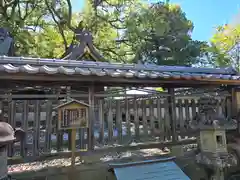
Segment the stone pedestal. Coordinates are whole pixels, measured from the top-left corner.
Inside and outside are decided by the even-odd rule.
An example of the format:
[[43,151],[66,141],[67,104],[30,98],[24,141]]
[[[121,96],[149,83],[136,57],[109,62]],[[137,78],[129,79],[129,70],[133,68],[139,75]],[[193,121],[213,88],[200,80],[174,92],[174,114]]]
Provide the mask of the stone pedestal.
[[224,180],[225,179],[224,176],[224,172],[219,169],[217,169],[216,168],[215,173],[212,177],[212,180]]
[[7,162],[7,148],[3,147],[5,148],[0,148],[0,180],[2,180],[6,179],[8,175]]
[[174,157],[175,156],[179,157],[184,156],[184,151],[182,146],[181,145],[178,145],[171,147],[171,153]]

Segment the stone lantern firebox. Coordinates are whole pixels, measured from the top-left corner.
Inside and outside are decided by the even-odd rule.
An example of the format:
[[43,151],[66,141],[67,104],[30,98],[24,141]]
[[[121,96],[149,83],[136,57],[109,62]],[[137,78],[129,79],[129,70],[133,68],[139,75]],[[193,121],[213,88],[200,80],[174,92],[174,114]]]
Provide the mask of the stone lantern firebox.
[[192,123],[193,128],[198,129],[199,131],[198,143],[200,152],[196,156],[197,163],[201,164],[206,168],[210,169],[214,172],[211,176],[211,180],[224,180],[224,173],[225,169],[237,165],[237,159],[229,154],[227,149],[226,134],[226,128],[227,130],[232,122],[227,121],[221,114],[217,114],[216,107],[216,99],[210,97],[200,98],[199,105],[200,103],[199,111],[199,115],[197,119]]
[[223,128],[214,128],[208,127],[210,128],[206,128],[200,129],[200,135],[199,139],[200,143],[200,148],[201,152],[210,153],[219,153],[224,154],[222,153],[227,153],[227,147],[225,129]]
[[0,122],[0,180],[7,180],[8,178],[7,160],[7,146],[12,143],[19,141],[24,138],[24,131],[19,128],[18,128],[14,130],[12,127],[12,126],[5,122]]

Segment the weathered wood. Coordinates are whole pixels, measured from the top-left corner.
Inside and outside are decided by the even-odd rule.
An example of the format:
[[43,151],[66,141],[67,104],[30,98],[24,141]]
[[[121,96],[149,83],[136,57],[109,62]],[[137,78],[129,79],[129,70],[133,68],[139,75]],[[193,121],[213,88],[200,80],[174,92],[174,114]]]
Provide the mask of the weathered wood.
[[122,140],[122,115],[120,105],[120,103],[118,99],[116,102],[116,124],[118,136],[118,142],[120,142],[121,144]]
[[45,138],[45,142],[44,151],[46,152],[50,152],[51,150],[51,142],[52,126],[52,101],[50,100],[47,101],[47,105],[48,109],[47,107],[46,118],[46,127]]
[[99,137],[99,142],[102,144],[104,144],[104,127],[105,129],[104,125],[105,121],[104,123],[104,112],[103,108],[104,108],[103,100],[99,100],[99,112],[98,110],[99,116],[99,125],[100,129],[99,134],[100,132]]
[[[47,104],[45,103],[43,104],[41,104],[41,108],[42,112],[46,112],[47,110]],[[128,99],[129,109],[133,109],[134,108],[133,105],[133,101],[132,99]],[[183,107],[181,106],[185,107],[186,105],[184,103],[180,103],[180,105],[177,100],[176,102],[176,107],[181,107],[179,106]],[[18,105],[20,103],[17,103],[17,106],[16,108],[18,113],[21,113],[22,111],[20,105]],[[125,109],[125,102],[124,100],[120,100],[121,104],[120,102],[121,108],[123,108]],[[157,103],[153,103],[151,106],[154,106],[152,107],[157,108]],[[113,110],[114,109],[116,108],[116,104],[114,102],[112,105]],[[163,105],[164,101],[165,98],[159,98],[163,101],[161,101],[161,105]],[[140,98],[137,98],[137,102],[142,101]],[[146,106],[146,108],[150,108],[150,106],[148,103]],[[33,105],[28,106],[31,108],[33,108]],[[196,106],[199,106],[198,102],[197,104],[196,102]],[[183,97],[181,100],[184,99]],[[56,103],[54,106],[57,105]]]
[[195,99],[191,99],[191,111],[192,113],[191,120],[196,117],[197,113],[196,100]]
[[147,137],[148,135],[148,128],[147,115],[146,108],[147,110],[146,105],[146,100],[142,100],[142,114],[143,126],[144,136]]
[[[61,98],[66,98],[66,94],[32,94],[28,95],[24,94],[13,94],[15,95],[11,95],[12,97],[12,99],[22,99],[20,100],[26,99],[24,100],[31,99],[54,99],[58,98],[63,99]],[[154,94],[138,94],[140,95],[133,94],[127,93],[129,94],[121,94],[121,98],[122,97],[134,97],[134,96],[138,98],[150,98],[154,96],[152,95]],[[203,95],[199,95],[198,94],[194,95],[184,96],[180,95],[176,95],[176,100],[181,99],[190,99],[195,98],[193,99],[198,99]],[[73,92],[75,93],[71,93],[71,97],[74,98],[88,98],[88,93],[80,92]],[[118,94],[110,94],[102,93],[98,93],[94,96],[98,98],[111,97],[119,97],[120,95]],[[170,96],[165,93],[156,93],[156,94],[153,95],[156,96],[156,98],[168,98],[166,97]],[[217,98],[221,99],[223,97],[231,97],[231,95],[229,94],[220,94]],[[8,95],[4,94],[0,94],[0,98],[5,99],[6,99],[10,96]]]
[[113,120],[112,105],[112,99],[109,99],[108,102],[108,140],[111,144],[112,143],[113,131]]
[[169,112],[171,129],[171,133],[173,142],[176,142],[178,137],[177,138],[176,129],[176,108],[175,103],[174,90],[173,88],[170,88],[169,87],[168,92],[171,96],[168,97]]
[[165,139],[166,137],[169,141],[171,137],[169,136],[171,136],[170,131],[170,123],[169,108],[169,104],[167,100],[165,100],[164,103],[164,124],[165,136],[166,134]]
[[85,137],[86,129],[82,129],[82,128],[78,130],[79,138],[78,142],[79,148],[80,149],[87,149],[88,145],[88,141],[87,140],[89,139],[85,139]]
[[[131,138],[131,132],[130,121],[130,117],[129,113],[130,115],[129,110],[129,103],[127,98],[125,98],[125,112],[126,124],[127,128],[126,126],[127,130],[127,138]],[[126,91],[125,92],[126,94]]]
[[94,136],[94,130],[95,118],[95,114],[94,110],[95,104],[94,87],[93,83],[89,88],[89,120],[88,135],[88,139],[89,141],[88,145],[88,149],[93,150],[94,148],[95,139]]
[[[146,97],[141,99],[140,96],[136,95],[134,100],[134,96],[130,97],[125,96],[125,100],[123,99],[114,100],[113,97],[107,99],[108,104],[110,99],[112,104],[111,107],[111,118],[106,118],[102,118],[104,126],[104,120],[110,121],[112,128],[108,129],[108,131],[112,131],[112,136],[105,137],[110,139],[107,143],[111,144],[116,141],[119,145],[131,142],[133,138],[130,131],[132,123],[134,123],[135,131],[135,135],[137,135],[137,122],[140,125],[139,130],[139,135],[138,139],[141,141],[148,140],[148,141],[153,137],[148,135],[148,127],[150,127],[150,132],[157,136],[168,136],[168,141],[172,135],[172,130],[170,126],[169,115],[169,108],[168,103],[165,98],[151,98],[149,103],[147,104],[144,102],[149,101]],[[44,149],[44,152],[50,152],[51,148],[56,148],[59,153],[62,149],[66,149],[66,145],[67,141],[63,141],[63,131],[57,132],[57,141],[54,141],[52,145],[49,145],[49,149],[45,146],[48,146],[47,133],[49,134],[49,141],[51,141],[51,131],[47,128],[48,120],[47,116],[49,110],[48,106],[48,102],[52,101],[54,100],[42,101],[40,108],[42,112],[40,116],[42,123],[46,122],[46,133],[45,142],[40,142],[39,149]],[[177,106],[179,107],[175,107],[176,119],[179,119],[179,123],[184,121],[180,120],[181,116],[185,118],[186,113],[180,113],[181,109],[187,111],[184,107],[188,106],[189,112],[189,121],[193,117],[195,108],[197,109],[198,103],[193,104],[193,100],[197,100],[199,98],[193,98],[191,104],[190,104],[188,100],[187,106],[181,99],[181,103],[179,100],[175,101]],[[80,149],[86,149],[86,146],[89,142],[83,137],[87,135],[84,129],[83,131],[79,131],[79,138],[78,140]],[[20,104],[22,100],[16,100],[20,103],[16,103],[16,108],[18,112],[18,117],[14,120],[19,123],[24,118],[19,118],[19,115],[23,114],[23,105]],[[33,112],[30,112],[25,122],[30,124],[35,121],[35,116]],[[109,117],[109,106],[104,105],[105,100],[101,98],[102,102],[102,107],[103,115],[104,117],[104,110],[108,116]],[[127,132],[122,141],[120,140],[121,134],[119,129],[123,127],[126,124]],[[177,134],[189,136],[191,133],[184,128],[180,128],[182,129]],[[94,107],[99,116],[99,123],[101,120],[100,105]],[[106,144],[104,141],[104,129],[105,127],[101,130],[101,124],[99,130],[102,131],[102,141],[100,144]],[[33,149],[33,144],[28,144],[24,147],[29,150]],[[34,111],[34,103],[35,99],[29,107],[29,111]],[[161,121],[165,130],[159,130],[157,125],[161,124]],[[113,126],[115,126],[118,134],[118,136],[114,133],[113,137]],[[56,127],[57,121],[53,121],[52,127]],[[18,147],[14,146],[16,152],[21,149]],[[53,107],[57,105],[54,101],[52,104]],[[160,120],[164,115],[164,121]],[[131,115],[131,123],[130,122],[129,115]],[[180,123],[182,127],[184,126],[184,123]],[[143,128],[144,134],[141,134]],[[225,108],[227,107],[221,104]],[[143,119],[140,122],[139,119]],[[182,106],[180,109],[180,104]],[[178,124],[175,125],[178,127]],[[224,101],[224,97],[222,102]]]
[[135,132],[135,137],[138,141],[139,139],[140,134],[139,131],[139,124],[138,109],[138,105],[136,99],[137,98],[134,98],[133,103],[134,118]]
[[[178,116],[179,118],[179,122],[180,130],[183,130],[184,128],[184,119],[183,110],[183,106],[179,106],[178,108],[179,112]],[[183,100],[179,99],[178,102],[178,103],[182,105],[183,104]]]
[[187,123],[191,120],[190,117],[189,106],[190,108],[189,100],[184,100],[185,108],[185,119],[186,117],[185,122],[185,123],[189,124]]
[[4,107],[3,103],[4,105],[3,100],[4,99],[0,99],[0,112],[1,110],[0,117],[1,121],[5,120],[4,119],[4,110],[3,105]]
[[[11,99],[11,95],[8,100],[9,102],[8,118],[9,123],[14,129],[16,126],[15,118],[16,112],[16,108],[14,107],[16,107],[15,103],[16,103],[15,101]],[[8,145],[8,156],[14,156],[14,149],[12,144]]]
[[164,132],[164,128],[162,115],[161,100],[159,99],[157,99],[157,116],[158,128],[160,132]]
[[[194,137],[198,136],[199,132],[195,130],[193,130],[187,129],[189,130],[181,131],[183,132],[177,131],[177,135],[184,137],[186,136],[190,137]],[[88,140],[86,139],[81,139],[81,146],[78,147],[78,150],[86,150],[88,142]],[[19,151],[20,149],[20,145],[18,144],[14,144],[14,147],[15,151]],[[67,142],[65,141],[62,146],[63,149],[66,149],[68,146]],[[40,148],[44,148],[45,144],[44,142],[40,142],[39,145]],[[163,132],[161,132],[157,135],[163,137],[167,135]],[[32,147],[32,144],[26,144],[26,148],[29,149],[33,148]],[[148,141],[146,141],[147,143],[154,142],[156,141],[152,139],[145,139]],[[52,144],[52,148],[55,149],[56,147],[56,142]],[[144,135],[140,135],[140,139],[143,140],[144,140],[145,136]],[[123,144],[118,143],[118,146],[124,146],[128,144],[121,143]],[[112,138],[114,139],[112,140],[116,141],[118,140],[116,136]],[[101,146],[98,148],[105,148],[105,146]],[[83,130],[87,130],[85,129],[80,129]],[[186,138],[182,138],[183,140]],[[109,144],[105,144],[106,146]],[[49,152],[46,152],[43,154],[47,153]],[[83,132],[86,133],[86,132],[87,131]],[[160,141],[163,142],[165,141]]]
[[[65,130],[67,131],[68,137],[68,149],[72,151],[72,143],[71,138],[72,140],[72,133],[73,135],[72,131],[74,130],[70,129]],[[72,100],[71,95],[71,86],[67,86],[66,89],[66,97],[65,97],[68,103],[69,102]]]
[[[28,101],[26,100],[24,101],[23,102],[23,110],[22,117],[23,115],[22,119],[23,119],[22,123],[22,127],[25,132],[28,132],[28,114],[29,110],[28,105]],[[22,157],[26,157],[27,153],[26,155],[27,151],[26,144],[27,139],[26,137],[23,143],[22,142],[21,151],[21,155]]]
[[71,163],[72,169],[75,165],[75,163],[76,153],[75,155],[76,149],[76,131],[78,130],[74,129],[70,129],[72,130],[71,133],[72,133],[71,136],[71,152],[72,150],[71,159]]
[[34,119],[35,119],[34,124],[33,139],[33,156],[38,156],[39,152],[39,148],[40,132],[40,101],[38,100],[35,101],[34,116],[35,116]]
[[[54,115],[54,121],[56,122],[55,125],[56,132],[57,144],[57,151],[61,151],[62,150],[63,140],[63,130],[59,129],[58,126],[59,128],[59,123],[60,123],[58,119],[58,110],[57,112],[54,108],[55,117]],[[62,103],[59,101],[58,100],[56,97],[56,103],[53,103],[59,105]],[[56,94],[59,94],[59,90],[56,90]]]
[[153,135],[155,135],[154,131],[155,133],[155,122],[154,109],[152,105],[153,105],[153,100],[149,100],[149,102],[148,102],[150,106],[149,110],[149,114],[150,120],[149,118],[150,121],[150,123],[151,135],[155,136]]

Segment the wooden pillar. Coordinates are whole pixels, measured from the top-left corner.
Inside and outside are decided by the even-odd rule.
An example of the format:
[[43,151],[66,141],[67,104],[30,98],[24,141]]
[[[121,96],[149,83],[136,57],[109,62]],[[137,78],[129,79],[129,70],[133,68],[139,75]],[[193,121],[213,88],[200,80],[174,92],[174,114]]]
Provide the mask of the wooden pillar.
[[4,117],[3,104],[3,99],[0,99],[0,121],[4,121]]
[[[72,151],[73,150],[72,147],[72,141],[73,137],[72,136],[72,129],[68,129],[67,131],[68,137],[68,149]],[[67,86],[66,89],[66,98],[67,102],[71,101],[71,86]]]
[[95,120],[94,105],[94,86],[92,83],[89,88],[89,119],[88,136],[88,148],[89,150],[93,150],[94,148],[94,124]]
[[171,129],[172,141],[175,142],[177,141],[176,125],[176,108],[175,99],[174,88],[168,88],[168,94],[169,94],[168,98],[168,102],[169,116]]

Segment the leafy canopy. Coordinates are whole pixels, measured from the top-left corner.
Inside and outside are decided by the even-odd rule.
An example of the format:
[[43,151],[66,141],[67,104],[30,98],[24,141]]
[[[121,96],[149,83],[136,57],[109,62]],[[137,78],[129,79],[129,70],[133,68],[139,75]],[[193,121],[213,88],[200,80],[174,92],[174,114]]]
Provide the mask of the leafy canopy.
[[227,25],[219,26],[216,30],[216,32],[213,36],[210,41],[211,42],[211,46],[209,49],[212,55],[212,59],[213,63],[217,66],[232,66],[239,70],[240,66],[240,43],[239,45],[240,39],[240,25],[238,24],[233,25],[229,24],[225,24]]
[[73,30],[77,28],[86,28],[92,32],[94,39],[94,44],[99,51],[108,61],[123,62],[136,62],[140,61],[168,65],[191,65],[197,63],[205,46],[205,42],[195,41],[191,40],[191,33],[193,29],[193,23],[187,19],[185,14],[178,5],[173,5],[168,3],[147,4],[139,0],[85,0],[85,7],[81,12],[75,13],[72,12],[72,5],[70,0],[23,0],[12,0],[0,5],[0,26],[7,27],[10,31],[16,42],[16,55],[21,56],[27,56],[53,58],[60,57],[72,42],[74,42],[74,35]]

